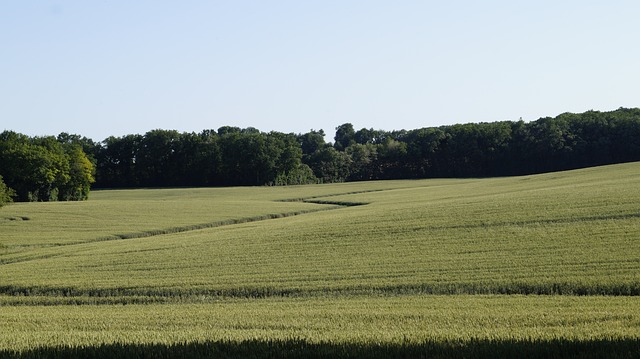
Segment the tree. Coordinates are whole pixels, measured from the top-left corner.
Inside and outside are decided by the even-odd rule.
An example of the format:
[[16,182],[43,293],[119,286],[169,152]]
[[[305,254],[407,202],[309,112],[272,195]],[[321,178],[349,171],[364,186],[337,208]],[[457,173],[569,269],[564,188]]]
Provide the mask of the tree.
[[183,133],[176,158],[180,180],[179,185],[196,186],[206,186],[219,184],[220,153],[218,145],[218,136],[214,130],[205,130],[198,134],[192,133]]
[[267,183],[275,178],[276,157],[274,152],[278,149],[267,146],[267,138],[265,134],[231,132],[220,137],[221,160],[221,169],[224,179],[226,185],[261,185]]
[[0,135],[0,163],[3,177],[7,185],[15,190],[16,200],[24,201],[84,200],[88,197],[90,185],[93,181],[94,166],[82,149],[81,145],[70,141],[60,142],[53,136],[31,138],[11,132],[6,131]]
[[640,109],[621,109],[614,112],[610,121],[611,145],[611,158],[610,162],[623,162],[636,161],[640,160]]
[[128,135],[121,137],[115,137],[111,136],[104,140],[101,149],[97,158],[98,163],[96,177],[96,184],[100,187],[134,187],[140,185],[139,181],[136,175],[136,166],[138,155],[143,137],[140,135]]
[[142,186],[174,186],[180,184],[179,157],[185,157],[180,155],[182,135],[177,131],[156,129],[148,132],[143,136],[136,157],[135,169],[137,178]]
[[335,142],[334,145],[335,149],[343,152],[346,148],[355,143],[355,132],[352,123],[346,123],[341,125],[336,128],[336,133],[334,138]]
[[423,128],[411,131],[406,135],[404,140],[407,144],[407,165],[414,177],[418,178],[433,177],[438,176],[440,172],[439,167],[441,164],[440,155],[442,143],[447,137],[446,133],[441,128]]
[[372,129],[370,129],[363,128],[355,132],[355,133],[353,138],[356,143],[361,144],[372,144],[377,143],[378,137],[377,132],[379,132]]
[[12,198],[15,194],[15,193],[11,188],[7,187],[3,180],[2,176],[0,176],[0,207],[1,207],[8,203],[12,202]]
[[324,136],[325,138],[325,133],[322,129],[318,131],[312,130],[305,134],[298,135],[297,138],[302,151],[303,156],[312,154],[322,147],[323,147],[325,143]]
[[349,177],[352,163],[351,157],[346,153],[335,149],[329,145],[326,145],[311,155],[308,160],[308,166],[312,169],[314,174],[322,183],[343,182]]
[[377,145],[378,151],[378,161],[377,170],[379,179],[388,179],[411,178],[411,172],[409,166],[407,166],[407,144],[404,142],[398,141],[392,138],[387,138],[383,143]]
[[561,170],[570,168],[572,164],[570,158],[574,143],[574,136],[568,130],[568,122],[566,118],[561,115],[555,118],[547,117],[543,118],[531,123],[529,127],[530,137],[532,141],[530,145],[530,154],[531,158],[530,162],[532,171],[529,173],[536,173]]
[[293,134],[285,134],[277,132],[272,132],[267,135],[270,140],[271,146],[277,149],[278,157],[276,163],[276,177],[273,183],[277,185],[301,184],[316,183],[317,180],[309,166],[302,163],[303,150],[299,142],[299,137]]
[[[67,182],[69,178],[68,171],[68,162],[62,149],[58,151],[53,144],[58,142],[43,141],[22,138],[8,145],[2,151],[2,173],[7,184],[16,191],[16,196],[19,201],[45,201],[58,200],[58,186]],[[48,146],[54,147],[55,150],[50,150]]]
[[351,161],[349,179],[358,181],[365,180],[370,180],[376,178],[377,172],[377,164],[378,156],[377,147],[370,143],[365,144],[355,143],[346,148],[345,152],[350,156]]
[[75,201],[88,199],[90,190],[91,184],[95,182],[94,176],[95,172],[95,167],[88,157],[79,145],[76,144],[66,145],[66,152],[69,163],[69,180],[60,186],[59,191],[59,200],[73,200]]
[[237,133],[242,132],[242,129],[238,127],[232,126],[222,126],[217,130],[218,135],[222,136],[233,133]]
[[93,163],[94,167],[97,165],[96,159],[101,149],[101,145],[86,137],[75,134],[69,134],[65,132],[61,132],[57,137],[57,141],[63,144],[63,146],[68,145],[79,145],[90,161]]

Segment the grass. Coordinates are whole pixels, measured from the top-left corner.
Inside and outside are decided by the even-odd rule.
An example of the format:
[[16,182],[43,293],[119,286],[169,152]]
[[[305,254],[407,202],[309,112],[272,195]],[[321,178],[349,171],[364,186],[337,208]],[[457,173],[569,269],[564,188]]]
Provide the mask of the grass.
[[631,357],[640,355],[640,230],[640,162],[542,175],[489,179],[392,181],[285,187],[96,191],[88,202],[14,204],[0,210],[0,264],[0,356],[35,357],[47,349],[59,356],[137,352],[159,353],[228,351],[232,357],[252,348],[267,353],[278,352],[373,356],[491,356],[495,354],[529,353],[531,357],[585,355]]

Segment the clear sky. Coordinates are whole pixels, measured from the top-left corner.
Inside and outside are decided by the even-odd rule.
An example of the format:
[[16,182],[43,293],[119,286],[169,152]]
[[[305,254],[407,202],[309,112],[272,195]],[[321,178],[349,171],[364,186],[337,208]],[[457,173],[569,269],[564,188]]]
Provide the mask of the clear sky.
[[30,135],[56,135],[61,132],[75,133],[100,141],[111,135],[140,134],[155,128],[197,132],[226,125],[298,133],[323,128],[331,140],[338,125],[349,122],[356,128],[411,129],[459,123],[525,119],[532,120],[565,112],[605,111],[640,105],[640,1],[541,0],[537,1],[428,1],[327,0],[293,1],[197,0],[173,1],[155,0],[65,1],[0,1],[0,130],[12,130]]

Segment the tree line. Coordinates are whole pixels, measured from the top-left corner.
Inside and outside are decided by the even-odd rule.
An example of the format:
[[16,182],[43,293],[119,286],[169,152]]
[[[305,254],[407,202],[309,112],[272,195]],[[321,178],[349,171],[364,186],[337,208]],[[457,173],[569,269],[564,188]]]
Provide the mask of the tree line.
[[589,111],[579,114],[565,113],[554,118],[546,117],[533,122],[509,121],[486,123],[473,123],[395,131],[386,131],[362,128],[356,131],[350,122],[337,127],[333,142],[325,142],[325,132],[321,130],[300,134],[273,132],[266,133],[253,128],[223,127],[198,133],[183,133],[173,130],[154,130],[141,135],[112,136],[99,143],[85,137],[63,133],[56,137],[30,137],[6,131],[0,135],[0,173],[3,177],[8,191],[14,190],[17,200],[86,200],[95,175],[95,186],[108,188],[188,186],[275,185],[319,183],[366,180],[447,177],[481,177],[531,174],[640,160],[640,109],[621,108],[610,112]]
[[264,133],[254,128],[242,128],[225,126],[216,130],[205,130],[199,133],[180,133],[174,130],[152,130],[143,135],[129,135],[121,137],[109,137],[101,145],[94,148],[94,155],[97,160],[97,175],[98,185],[102,187],[151,187],[186,186],[272,185],[301,184],[316,182],[310,168],[301,162],[302,152],[295,135],[276,132]]

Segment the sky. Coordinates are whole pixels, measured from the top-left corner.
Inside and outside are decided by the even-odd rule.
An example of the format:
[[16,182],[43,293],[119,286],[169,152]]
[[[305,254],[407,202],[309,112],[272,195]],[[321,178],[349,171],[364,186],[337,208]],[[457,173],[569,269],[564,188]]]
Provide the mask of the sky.
[[110,136],[141,134],[153,129],[171,129],[190,133],[225,126],[254,127],[260,130],[299,133],[323,129],[331,141],[338,125],[351,122],[355,129],[366,128],[389,130],[412,129],[461,123],[518,120],[530,121],[567,112],[608,111],[623,107],[640,107],[640,1],[545,0],[535,1],[437,1],[319,0],[299,1],[195,0],[173,1],[158,0],[0,1],[0,131],[10,130],[33,136],[56,135],[64,131],[101,141]]

